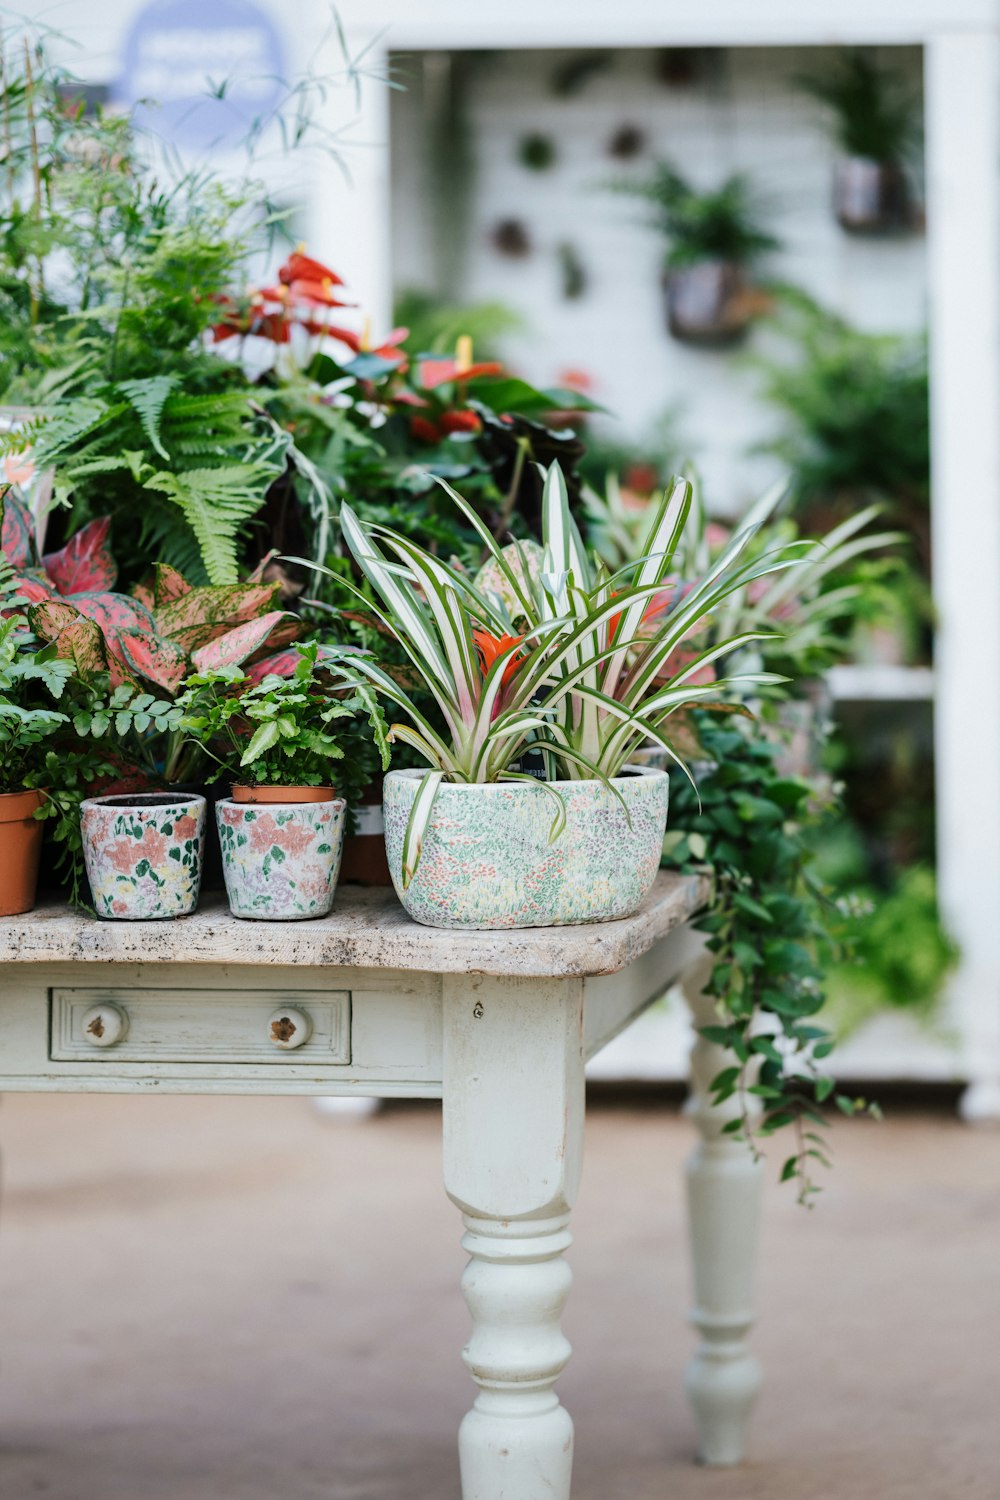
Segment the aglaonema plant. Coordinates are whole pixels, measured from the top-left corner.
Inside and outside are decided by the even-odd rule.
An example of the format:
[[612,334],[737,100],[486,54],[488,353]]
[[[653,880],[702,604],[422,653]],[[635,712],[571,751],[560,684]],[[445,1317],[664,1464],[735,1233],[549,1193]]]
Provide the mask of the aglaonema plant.
[[[597,779],[625,806],[614,783],[640,745],[652,741],[683,765],[667,733],[670,716],[695,703],[741,695],[774,679],[767,672],[696,681],[714,663],[760,637],[761,632],[746,632],[693,652],[679,650],[732,591],[792,564],[799,551],[787,549],[747,561],[750,531],[734,538],[701,578],[683,584],[674,574],[674,560],[690,514],[693,488],[681,479],[661,499],[645,555],[613,576],[590,560],[572,518],[562,474],[554,464],[546,476],[543,499],[543,543],[540,556],[518,542],[502,548],[464,499],[445,484],[454,504],[482,541],[495,587],[483,587],[484,573],[474,580],[386,526],[361,523],[347,505],[340,511],[343,537],[379,602],[367,605],[401,645],[417,677],[436,703],[445,732],[441,733],[419,709],[401,683],[372,661],[356,664],[405,715],[409,722],[392,724],[392,737],[411,746],[429,766],[417,792],[404,839],[403,884],[413,880],[441,781],[475,783],[532,778],[549,793],[555,810],[549,838],[557,839],[565,822],[565,807],[554,782]],[[543,778],[534,777],[522,762],[529,751],[544,766]]]

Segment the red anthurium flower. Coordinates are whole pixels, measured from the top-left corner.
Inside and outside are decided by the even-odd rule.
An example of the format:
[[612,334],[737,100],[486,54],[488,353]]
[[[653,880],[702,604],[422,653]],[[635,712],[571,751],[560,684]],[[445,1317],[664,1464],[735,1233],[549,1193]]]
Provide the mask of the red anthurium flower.
[[468,380],[482,376],[502,373],[502,365],[495,362],[485,362],[478,364],[471,364],[464,368],[460,367],[459,363],[455,358],[424,359],[420,363],[420,384],[423,389],[434,389],[443,384],[457,380]]
[[[472,633],[484,676],[488,674],[494,662],[509,649],[516,646],[524,639],[523,635],[512,636],[506,633],[497,638],[485,629],[475,629]],[[501,683],[503,687],[507,686],[526,659],[521,653],[514,652],[502,672]]]
[[432,444],[438,443],[443,435],[442,429],[435,423],[427,418],[419,415],[415,415],[410,418],[409,428],[411,435],[421,441]]
[[482,422],[476,414],[470,410],[462,410],[452,409],[444,412],[439,419],[440,427],[445,434],[450,434],[463,432],[474,433],[480,431],[482,427]]
[[303,303],[311,306],[342,307],[355,305],[333,295],[333,289],[335,282],[328,277],[320,281],[305,279],[296,279],[288,283],[286,290],[289,300],[294,303]]
[[281,282],[288,284],[301,280],[323,283],[327,281],[335,285],[344,285],[343,280],[331,268],[304,253],[304,245],[299,245],[289,256],[279,270],[278,275]]

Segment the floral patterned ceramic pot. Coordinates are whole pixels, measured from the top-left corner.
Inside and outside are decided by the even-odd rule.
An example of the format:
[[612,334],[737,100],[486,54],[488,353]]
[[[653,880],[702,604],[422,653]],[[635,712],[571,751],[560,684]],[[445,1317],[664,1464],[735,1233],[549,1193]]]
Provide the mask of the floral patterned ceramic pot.
[[[628,916],[641,905],[658,871],[666,822],[669,781],[664,770],[629,766],[612,782],[628,809],[628,816],[615,796],[597,781],[549,783],[549,790],[526,783],[442,784],[436,799],[417,872],[407,889],[402,885],[402,848],[407,822],[423,772],[418,770],[391,771],[384,784],[385,841],[394,887],[409,916],[426,925],[445,928],[498,929],[605,921]],[[567,824],[554,842],[548,842],[553,818],[552,789],[563,799]]]
[[332,907],[342,854],[346,805],[343,799],[306,803],[239,803],[231,799],[221,799],[216,807],[225,881],[231,909],[236,917],[265,920],[290,921],[326,916]]
[[81,803],[81,823],[84,857],[97,916],[125,920],[165,919],[189,914],[196,909],[203,870],[206,799],[199,795],[162,793],[132,794],[88,798]]

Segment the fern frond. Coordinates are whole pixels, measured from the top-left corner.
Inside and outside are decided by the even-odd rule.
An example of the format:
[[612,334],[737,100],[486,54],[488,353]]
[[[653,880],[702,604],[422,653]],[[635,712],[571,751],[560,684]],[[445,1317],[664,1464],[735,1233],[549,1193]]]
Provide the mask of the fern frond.
[[170,456],[160,437],[161,417],[166,403],[176,384],[177,375],[159,375],[150,378],[119,381],[117,387],[126,397],[139,419],[144,433],[153,449],[160,457],[169,462]]
[[238,542],[240,529],[258,510],[275,475],[273,466],[253,463],[231,464],[223,467],[194,469],[181,473],[160,472],[147,480],[147,488],[162,492],[175,502],[196,537],[210,582],[216,586],[238,582]]

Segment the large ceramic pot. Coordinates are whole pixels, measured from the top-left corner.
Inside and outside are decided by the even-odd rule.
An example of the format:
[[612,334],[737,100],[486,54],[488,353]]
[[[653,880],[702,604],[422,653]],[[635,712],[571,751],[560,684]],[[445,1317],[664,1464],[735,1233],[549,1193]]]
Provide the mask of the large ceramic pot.
[[710,346],[722,346],[740,341],[748,326],[754,302],[748,288],[742,268],[737,263],[721,260],[706,260],[689,265],[669,267],[663,275],[668,329],[672,336],[680,341]]
[[839,224],[847,231],[859,234],[880,234],[898,232],[908,227],[910,220],[910,203],[905,173],[896,163],[855,156],[841,158],[836,164],[834,180],[834,211]]
[[43,824],[34,816],[44,800],[44,791],[22,791],[0,794],[0,916],[17,915],[31,910],[35,905]]
[[206,800],[200,795],[164,792],[119,794],[86,799],[81,803],[81,824],[85,864],[97,916],[123,920],[155,920],[187,915],[196,909],[203,870]]
[[306,802],[241,802],[223,798],[217,805],[217,818],[226,888],[232,913],[239,918],[280,921],[303,920],[327,915],[332,907],[341,859],[346,807],[343,799]]
[[[498,929],[605,921],[627,916],[640,906],[653,882],[659,865],[667,813],[668,779],[664,770],[631,766],[613,783],[629,812],[599,781],[551,782],[548,789],[522,782],[479,785],[443,783],[438,792],[416,874],[406,890],[402,882],[403,836],[423,771],[391,771],[384,782],[385,847],[396,892],[409,915],[425,925],[445,928]],[[563,799],[567,824],[554,842],[549,841],[554,809],[552,789]]]

